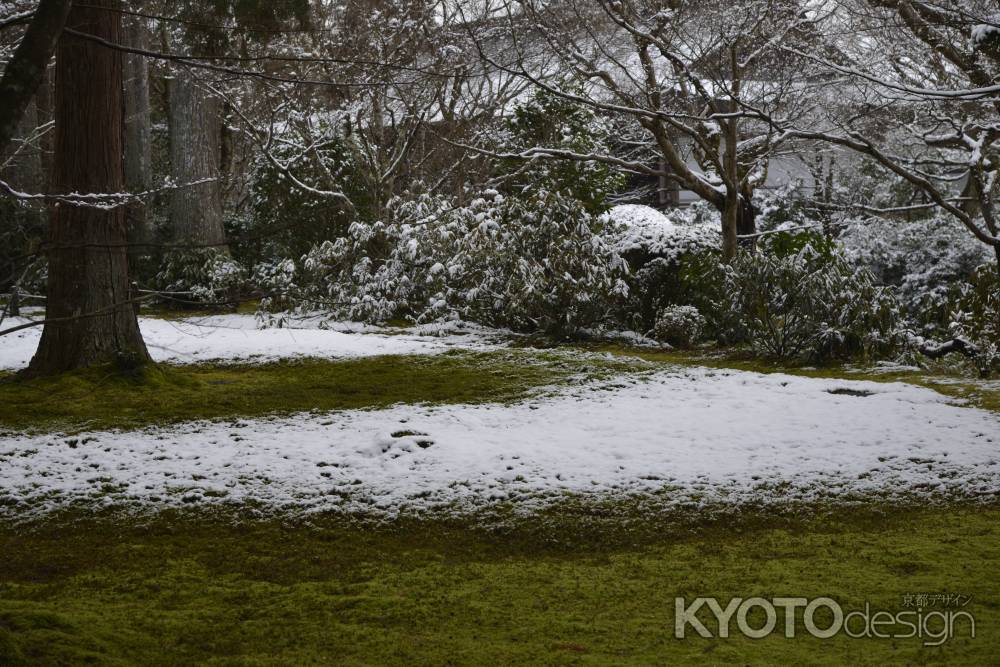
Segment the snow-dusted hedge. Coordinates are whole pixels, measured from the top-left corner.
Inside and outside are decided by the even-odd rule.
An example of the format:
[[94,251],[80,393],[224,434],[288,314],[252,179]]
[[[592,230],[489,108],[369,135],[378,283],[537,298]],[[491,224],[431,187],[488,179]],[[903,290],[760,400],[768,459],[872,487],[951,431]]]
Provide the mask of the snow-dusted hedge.
[[955,220],[941,216],[911,221],[899,221],[866,218],[851,222],[838,240],[851,264],[870,270],[880,284],[894,286],[906,312],[932,334],[945,329],[950,321],[955,289],[965,283],[981,264],[994,261],[987,247],[976,239]]
[[680,306],[669,306],[660,311],[652,332],[654,339],[673,346],[684,348],[691,347],[701,338],[706,326],[706,320],[694,306],[684,305]]
[[235,304],[245,296],[248,274],[247,269],[228,254],[214,248],[169,252],[164,258],[161,268],[154,280],[155,286],[165,294],[164,298],[175,303],[200,302],[214,305]]
[[[608,120],[595,113],[591,108],[545,90],[537,90],[533,96],[515,106],[512,114],[503,121],[501,127],[488,130],[481,139],[484,145],[500,153],[523,154],[539,147],[567,151],[578,154],[610,154],[614,149],[613,130]],[[538,191],[559,192],[582,203],[588,211],[596,213],[606,210],[608,197],[624,188],[626,181],[622,173],[600,162],[535,158],[527,161],[522,159],[500,160],[495,167],[506,191],[517,195]],[[572,89],[566,92],[580,94],[579,90]]]
[[984,265],[974,273],[969,282],[962,284],[951,315],[950,334],[971,340],[981,352],[976,361],[983,375],[1000,373],[1000,275],[994,265]]
[[[373,178],[367,163],[357,157],[360,152],[356,137],[345,133],[344,117],[339,114],[292,113],[288,118],[272,127],[274,135],[270,153],[281,165],[292,165],[288,173],[269,160],[255,160],[249,174],[247,207],[227,220],[227,233],[256,238],[254,242],[233,245],[232,251],[249,266],[279,257],[299,257],[315,244],[344,234],[353,218],[371,219],[373,208],[371,193],[364,185]],[[350,206],[343,200],[319,195],[296,184],[303,183],[320,190],[342,192],[350,201]]]
[[456,206],[447,199],[426,195],[393,201],[388,221],[373,224],[353,223],[347,237],[318,244],[302,259],[299,274],[294,277],[299,308],[325,310],[335,317],[375,323],[399,319],[418,322],[442,319],[460,319],[519,330],[564,335],[608,322],[627,293],[627,267],[601,234],[607,222],[589,213],[581,203],[557,193],[541,192],[521,197],[505,197],[492,191],[464,206]]
[[658,314],[665,308],[675,305],[684,305],[691,302],[683,279],[684,267],[689,261],[717,256],[720,242],[718,214],[698,205],[665,213],[647,206],[630,204],[612,207],[603,217],[606,224],[605,238],[618,254],[630,264],[630,275],[628,279],[630,295],[621,318],[625,327],[641,331],[649,331],[655,326]]
[[644,205],[626,204],[613,207],[604,217],[609,222],[608,231],[609,240],[619,254],[628,259],[635,269],[656,257],[675,265],[685,256],[717,250],[720,245],[720,227],[717,219],[704,220],[697,215],[701,209],[678,209],[665,213]]
[[856,269],[839,256],[820,253],[807,246],[797,254],[784,256],[761,253],[746,253],[722,268],[724,277],[723,298],[719,306],[733,328],[732,339],[745,339],[756,353],[775,358],[800,359],[822,362],[830,359],[855,357],[880,358],[891,354],[906,342],[899,307],[890,290],[879,286],[870,271]]

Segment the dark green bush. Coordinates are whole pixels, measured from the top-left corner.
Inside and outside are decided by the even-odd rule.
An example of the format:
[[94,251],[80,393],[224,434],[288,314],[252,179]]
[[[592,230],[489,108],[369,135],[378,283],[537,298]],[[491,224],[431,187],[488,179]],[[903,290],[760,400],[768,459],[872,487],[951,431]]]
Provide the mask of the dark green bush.
[[745,253],[724,268],[723,293],[719,306],[723,326],[727,327],[733,340],[746,340],[754,352],[767,357],[822,362],[855,357],[882,358],[897,352],[906,340],[901,324],[900,309],[890,290],[876,285],[872,275],[864,270],[856,270],[839,256],[822,254],[807,247],[798,253],[782,257],[765,253]]

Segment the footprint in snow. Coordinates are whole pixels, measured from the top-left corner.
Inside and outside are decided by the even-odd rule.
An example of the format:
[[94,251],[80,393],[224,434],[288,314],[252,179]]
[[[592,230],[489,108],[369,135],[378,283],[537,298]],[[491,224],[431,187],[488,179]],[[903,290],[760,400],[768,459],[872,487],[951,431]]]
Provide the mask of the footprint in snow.
[[379,434],[371,445],[363,448],[359,452],[374,456],[380,456],[387,455],[391,458],[397,458],[404,453],[411,453],[431,447],[435,442],[425,433],[412,430],[400,430],[385,434]]

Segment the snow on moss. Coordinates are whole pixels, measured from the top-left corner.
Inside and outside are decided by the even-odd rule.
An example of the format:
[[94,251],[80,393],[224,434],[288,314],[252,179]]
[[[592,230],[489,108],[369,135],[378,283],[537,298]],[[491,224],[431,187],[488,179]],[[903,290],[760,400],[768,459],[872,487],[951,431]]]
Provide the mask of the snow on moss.
[[194,424],[137,432],[97,432],[66,437],[56,435],[7,437],[0,440],[0,516],[27,517],[78,503],[94,508],[125,505],[139,510],[246,503],[277,514],[328,511],[389,515],[441,510],[443,506],[474,508],[510,501],[526,513],[574,493],[577,497],[612,498],[626,494],[652,494],[665,503],[752,503],[865,497],[995,497],[1000,490],[1000,426],[994,413],[953,405],[936,392],[904,384],[821,379],[702,368],[674,369],[602,383],[587,383],[511,405],[398,406],[381,410],[357,410],[262,420]]

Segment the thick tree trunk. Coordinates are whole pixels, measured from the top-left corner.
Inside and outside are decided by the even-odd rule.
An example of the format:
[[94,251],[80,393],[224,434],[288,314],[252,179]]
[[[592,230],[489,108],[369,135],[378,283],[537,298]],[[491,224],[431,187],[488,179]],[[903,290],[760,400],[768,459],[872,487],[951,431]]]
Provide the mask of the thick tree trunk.
[[[171,167],[173,179],[179,187],[171,192],[170,207],[171,234],[175,240],[187,243],[209,245],[225,251],[225,237],[219,174],[221,154],[221,106],[217,98],[206,93],[190,75],[180,72],[172,79],[169,92]],[[206,179],[212,180],[195,185],[189,185]]]
[[[135,193],[149,190],[151,182],[151,128],[149,82],[149,68],[147,58],[134,54],[124,54],[125,123],[125,183],[128,191]],[[136,202],[125,208],[130,248],[130,261],[133,269],[141,257],[148,255],[149,245],[154,238],[151,223],[144,202]],[[141,18],[129,18],[125,31],[128,45],[147,50],[150,46],[149,31]]]
[[[727,177],[727,183],[722,212],[722,249],[723,261],[730,262],[735,258],[739,248],[740,221],[742,217],[742,200],[740,189],[737,185],[740,181],[739,165],[737,156],[738,136],[738,125],[735,118],[727,121],[722,124],[724,132],[724,152],[722,158],[722,167]],[[737,71],[734,63],[733,71]]]
[[[125,213],[123,208],[104,209],[56,203],[51,207],[47,254],[49,262],[46,322],[38,349],[27,371],[29,375],[53,374],[110,361],[138,364],[149,360],[130,299],[127,255]],[[64,33],[57,50],[55,109],[55,145],[53,187],[54,193],[117,193],[124,189],[122,61],[121,53]],[[73,6],[66,26],[119,44],[122,39],[120,12],[120,0],[90,0],[86,6]]]

